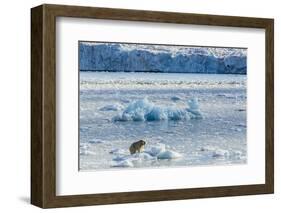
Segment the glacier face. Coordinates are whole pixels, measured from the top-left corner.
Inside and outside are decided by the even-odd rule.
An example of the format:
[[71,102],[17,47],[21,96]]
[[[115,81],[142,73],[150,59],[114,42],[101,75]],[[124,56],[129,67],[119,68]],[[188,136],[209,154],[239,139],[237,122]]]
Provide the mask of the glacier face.
[[156,45],[111,43],[79,42],[79,69],[82,71],[110,71],[149,72],[196,73],[231,74],[247,74],[247,50],[239,48],[223,48],[197,47],[158,45]]

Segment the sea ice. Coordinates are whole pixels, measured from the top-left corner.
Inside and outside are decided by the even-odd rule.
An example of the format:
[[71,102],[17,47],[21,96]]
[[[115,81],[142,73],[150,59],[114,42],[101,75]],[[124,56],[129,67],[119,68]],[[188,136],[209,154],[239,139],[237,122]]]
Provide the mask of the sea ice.
[[174,151],[168,150],[165,151],[161,152],[157,155],[158,160],[159,159],[174,159],[182,157],[182,155]]
[[144,160],[148,161],[157,159],[155,157],[150,155],[150,154],[143,152],[139,153],[136,153],[132,155],[131,154],[132,159],[140,159],[141,161]]
[[205,152],[214,151],[217,149],[215,147],[211,146],[203,146],[205,147],[201,147],[200,150],[200,151]]
[[[247,163],[246,114],[238,109],[246,109],[246,76],[230,75],[211,75],[160,73],[144,73],[80,72],[81,79],[90,82],[89,86],[85,87],[81,83],[80,104],[80,169],[85,170],[108,169],[112,166],[147,168],[152,167],[209,165]],[[129,149],[131,142],[143,138],[147,141],[144,152],[137,156],[130,156]],[[183,154],[181,159],[163,160],[156,156],[163,156],[165,152],[170,150]],[[197,122],[188,120],[192,118],[199,118],[203,115],[204,119]],[[117,107],[109,105],[121,104],[124,108],[116,111]],[[114,115],[118,115],[116,121],[121,120],[130,122],[114,122]],[[182,98],[178,101],[171,100],[173,96]],[[225,151],[216,151],[222,149],[229,152],[229,156],[224,156]],[[173,119],[182,119],[178,122],[168,121]],[[100,111],[104,106],[107,111]],[[230,128],[238,128],[243,131],[235,130]],[[238,97],[237,101],[231,97]],[[157,145],[157,141],[164,145]],[[118,82],[122,83],[120,88]],[[242,100],[241,94],[245,96]],[[99,139],[91,142],[92,139]],[[138,120],[142,122],[133,122]],[[231,83],[236,80],[235,84]],[[99,144],[102,140],[104,143]],[[160,119],[167,119],[158,121]]]
[[228,150],[218,149],[212,152],[212,157],[216,158],[219,157],[226,157],[230,156],[230,154]]
[[154,145],[149,146],[151,147],[146,148],[144,152],[132,154],[132,155],[120,152],[120,149],[116,149],[111,151],[110,153],[118,154],[112,158],[112,166],[115,167],[134,167],[134,164],[140,164],[146,162],[159,160],[166,159],[174,159],[182,157],[181,154],[171,150],[166,150],[165,145],[165,144],[158,143]]
[[124,108],[123,107],[121,104],[113,104],[111,105],[107,105],[99,109],[101,111],[118,111]]
[[241,151],[237,150],[229,150],[221,149],[217,147],[209,146],[204,146],[206,147],[201,147],[200,150],[201,152],[205,152],[208,156],[215,158],[227,158],[242,159],[240,158],[244,155],[243,154]]
[[181,100],[181,98],[177,96],[172,96],[171,99],[173,101],[177,101]]
[[108,153],[112,154],[123,155],[127,153],[124,149],[119,149],[117,148],[112,150]]
[[231,156],[236,159],[242,159],[243,153],[242,152],[237,150],[238,151],[235,151],[231,152]]
[[116,161],[122,161],[126,160],[126,157],[124,156],[118,155],[112,158],[114,159],[111,160]]
[[90,155],[95,154],[93,152],[89,150],[90,146],[89,145],[84,143],[80,143],[80,147],[79,151],[80,155]]
[[159,159],[171,159],[180,158],[181,156],[182,155],[176,152],[171,150],[167,150],[168,146],[165,146],[165,144],[159,143],[155,144],[157,145],[152,145],[152,146],[146,149],[145,148],[145,152],[151,155],[151,156],[155,156]]
[[81,149],[80,147],[80,155],[92,155],[95,153],[91,151],[86,149]]
[[141,163],[145,161],[150,161],[157,160],[157,158],[147,153],[143,152],[141,153],[136,153],[132,155],[120,155],[116,156],[112,159],[113,161],[112,166],[115,167],[134,167],[134,163]]
[[241,128],[235,127],[231,127],[230,129],[237,132],[241,132],[243,130]]
[[133,162],[137,162],[135,161],[141,162],[143,160],[155,160],[155,157],[154,157],[147,153],[143,152],[141,153],[137,153],[130,155],[119,155],[113,158],[114,161],[122,161],[127,160]]
[[190,114],[190,118],[193,119],[202,119],[203,117],[201,112],[199,108],[198,100],[195,98],[191,98],[193,99],[188,100],[188,103],[187,101],[189,108],[187,110]]
[[235,126],[245,128],[247,127],[246,124],[242,123],[238,123],[240,124],[236,124]]
[[104,141],[99,139],[93,139],[88,141],[90,142],[88,143],[95,144],[99,144],[104,143]]
[[114,167],[134,167],[133,163],[129,160],[123,160],[121,161],[114,161],[111,166]]
[[156,143],[158,144],[149,147],[145,149],[145,152],[151,155],[152,156],[156,156],[160,153],[166,151],[165,144],[160,143]]
[[185,120],[189,118],[194,119],[202,119],[203,117],[199,109],[199,105],[197,99],[190,99],[188,102],[189,108],[184,109],[184,108],[173,107],[159,106],[147,100],[146,98],[140,100],[134,101],[127,106],[123,112],[113,118],[114,121],[149,121],[172,120]]

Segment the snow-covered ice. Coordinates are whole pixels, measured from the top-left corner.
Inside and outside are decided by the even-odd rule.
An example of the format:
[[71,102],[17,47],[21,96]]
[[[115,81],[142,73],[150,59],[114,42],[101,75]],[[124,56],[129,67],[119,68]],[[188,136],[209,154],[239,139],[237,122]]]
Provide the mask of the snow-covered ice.
[[181,98],[177,96],[172,96],[171,99],[173,101],[177,101],[181,100]]
[[162,152],[165,152],[166,151],[166,147],[165,144],[157,143],[156,144],[145,149],[146,150],[144,151],[152,156],[156,156]]
[[133,163],[131,161],[127,160],[124,160],[120,161],[116,161],[111,164],[112,167],[134,167]]
[[111,166],[112,167],[135,167],[142,164],[154,162],[153,163],[157,162],[161,164],[161,160],[169,160],[181,158],[182,156],[181,154],[171,150],[167,150],[165,144],[158,143],[154,145],[148,145],[148,147],[143,151],[145,152],[137,153],[131,155],[123,151],[121,153],[120,151],[116,152],[111,152],[113,155]]
[[118,111],[122,109],[123,107],[123,105],[116,103],[118,104],[114,104],[103,106],[105,107],[100,108],[100,111]]
[[181,158],[181,154],[178,153],[174,151],[168,150],[167,151],[161,152],[157,155],[157,158],[160,159],[172,159]]

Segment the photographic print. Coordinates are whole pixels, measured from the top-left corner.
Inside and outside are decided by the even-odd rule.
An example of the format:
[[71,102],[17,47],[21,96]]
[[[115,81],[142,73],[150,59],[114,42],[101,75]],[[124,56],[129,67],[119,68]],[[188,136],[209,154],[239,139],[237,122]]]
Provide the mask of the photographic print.
[[42,4],[31,9],[31,177],[30,201],[33,205],[44,208],[66,207],[206,198],[264,194],[274,194],[274,19],[158,11],[135,10],[66,5]]
[[175,167],[232,165],[247,163],[247,61],[247,49],[239,47],[220,47],[132,43],[83,41],[79,41],[78,45],[79,53],[79,165],[79,171],[90,171],[116,169],[160,168]]

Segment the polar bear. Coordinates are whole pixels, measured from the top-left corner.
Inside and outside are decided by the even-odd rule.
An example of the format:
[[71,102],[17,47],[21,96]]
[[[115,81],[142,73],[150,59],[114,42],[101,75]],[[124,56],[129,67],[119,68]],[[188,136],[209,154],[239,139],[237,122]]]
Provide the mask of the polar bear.
[[144,151],[144,147],[146,143],[144,140],[139,140],[139,141],[132,143],[129,149],[130,153],[131,154],[135,154],[137,152],[139,153]]

